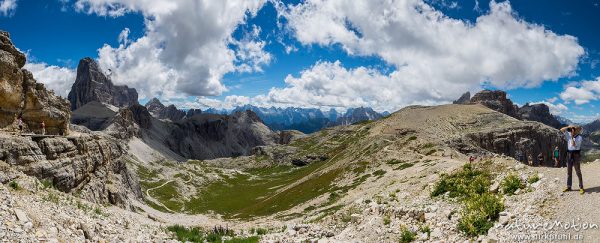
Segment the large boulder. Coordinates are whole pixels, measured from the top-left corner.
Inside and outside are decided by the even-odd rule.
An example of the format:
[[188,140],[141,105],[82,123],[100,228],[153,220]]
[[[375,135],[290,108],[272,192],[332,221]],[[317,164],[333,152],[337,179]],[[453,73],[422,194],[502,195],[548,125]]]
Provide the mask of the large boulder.
[[33,77],[32,73],[22,68],[26,62],[25,55],[18,50],[13,44],[8,33],[0,30],[0,128],[14,130],[16,127],[16,121],[18,116],[22,117],[26,130],[32,132],[39,132],[41,128],[41,123],[44,122],[47,134],[67,134],[70,117],[69,103],[65,100],[55,95],[53,91],[48,91],[43,84],[37,82]]
[[481,104],[493,110],[503,113],[512,117],[519,118],[517,113],[518,111],[518,106],[514,105],[512,101],[507,98],[506,92],[498,90],[493,91],[491,90],[484,90],[477,93],[471,98],[470,103],[473,104]]
[[96,61],[91,58],[87,57],[79,61],[76,79],[68,95],[68,98],[71,103],[71,110],[75,110],[89,102],[95,101],[112,105],[119,107],[127,107],[138,103],[138,95],[136,90],[127,86],[122,86],[114,85],[109,77],[106,76],[101,70]]

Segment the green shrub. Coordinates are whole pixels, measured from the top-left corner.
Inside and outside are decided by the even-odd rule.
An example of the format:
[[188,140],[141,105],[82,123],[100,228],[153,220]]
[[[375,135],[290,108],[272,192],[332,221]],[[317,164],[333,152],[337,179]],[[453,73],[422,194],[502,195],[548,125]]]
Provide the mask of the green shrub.
[[387,216],[384,216],[383,221],[384,225],[389,225],[391,222],[390,216],[389,215],[385,215]]
[[180,225],[175,225],[167,227],[167,230],[173,232],[178,241],[185,242],[203,242],[205,238],[203,233],[200,229],[195,227],[190,229]]
[[532,184],[540,180],[539,176],[536,172],[535,174],[529,176],[527,180],[529,184]]
[[490,175],[488,173],[481,170],[473,169],[472,165],[468,164],[465,164],[460,172],[449,175],[442,175],[441,179],[436,183],[430,196],[434,197],[449,193],[450,198],[464,198],[469,196],[472,194],[481,194],[487,192],[491,183]]
[[258,243],[259,241],[259,237],[257,236],[252,236],[248,237],[244,237],[240,238],[235,237],[231,239],[223,241],[226,243]]
[[497,220],[500,212],[504,210],[504,205],[498,197],[490,193],[486,193],[479,195],[475,195],[465,200],[465,204],[461,219],[459,221],[458,228],[469,236],[475,236],[485,234],[487,234],[488,230],[493,226],[493,222]]
[[15,180],[11,181],[8,183],[9,187],[15,190],[19,190],[20,188],[19,184],[15,181],[13,181]]
[[429,237],[431,233],[431,229],[430,229],[429,225],[422,225],[419,227],[419,231],[422,233],[426,233],[428,237]]
[[402,243],[408,243],[414,241],[416,238],[416,233],[413,232],[404,226],[402,226],[400,230],[401,230],[401,234],[399,242]]
[[258,228],[254,229],[254,232],[258,235],[266,235],[268,233],[268,229],[264,228]]
[[412,141],[417,139],[417,137],[416,136],[412,136],[408,138],[408,141]]
[[512,174],[510,174],[502,180],[501,185],[502,190],[504,194],[510,195],[514,195],[514,194],[518,189],[522,189],[526,187],[525,186],[521,179],[516,175]]
[[44,179],[42,180],[41,181],[41,182],[43,189],[54,188],[54,184],[53,184],[52,180]]

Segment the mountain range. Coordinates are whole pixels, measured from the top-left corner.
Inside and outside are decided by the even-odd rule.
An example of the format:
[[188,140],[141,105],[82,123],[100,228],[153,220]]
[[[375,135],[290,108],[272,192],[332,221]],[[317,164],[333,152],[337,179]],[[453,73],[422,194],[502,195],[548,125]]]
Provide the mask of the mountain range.
[[239,111],[250,110],[257,114],[267,126],[274,130],[297,130],[306,133],[312,133],[320,130],[326,127],[341,125],[347,125],[368,120],[377,120],[390,114],[387,112],[379,113],[368,107],[349,108],[345,112],[341,113],[333,109],[326,111],[314,108],[298,108],[294,107],[282,108],[275,107],[265,108],[252,105],[239,106],[231,110],[206,109],[204,113],[224,114],[228,114]]

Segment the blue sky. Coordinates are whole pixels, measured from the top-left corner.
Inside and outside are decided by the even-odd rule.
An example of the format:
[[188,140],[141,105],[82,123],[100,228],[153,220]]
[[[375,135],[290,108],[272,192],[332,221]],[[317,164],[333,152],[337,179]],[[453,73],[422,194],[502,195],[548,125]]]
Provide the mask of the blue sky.
[[[366,1],[362,7],[353,8],[336,1],[230,1],[224,5],[192,0],[173,1],[95,0],[0,0],[0,29],[8,31],[17,47],[29,54],[28,66],[40,81],[64,95],[74,80],[74,72],[79,59],[89,56],[97,59],[103,68],[111,70],[115,82],[135,87],[140,93],[143,102],[154,96],[183,107],[214,107],[225,108],[248,103],[264,106],[294,106],[344,109],[355,106],[371,106],[378,110],[394,110],[410,104],[438,104],[450,101],[468,90],[475,92],[483,88],[505,89],[516,103],[546,102],[556,114],[578,121],[587,121],[599,117],[600,74],[600,0],[564,1],[527,1],[495,2],[485,1],[412,0],[392,2],[390,6]],[[383,16],[383,9],[389,9],[392,14]],[[364,3],[356,0],[356,6]],[[383,19],[387,24],[379,25]]]

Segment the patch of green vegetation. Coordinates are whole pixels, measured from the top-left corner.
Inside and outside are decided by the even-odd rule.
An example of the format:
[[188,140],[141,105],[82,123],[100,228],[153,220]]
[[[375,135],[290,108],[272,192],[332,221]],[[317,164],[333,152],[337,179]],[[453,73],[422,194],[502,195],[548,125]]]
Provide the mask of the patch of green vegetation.
[[423,145],[420,147],[423,149],[433,148],[435,145],[432,143],[427,143]]
[[386,172],[386,171],[379,169],[381,170],[378,170],[372,173],[373,176],[376,176],[380,178],[387,173]]
[[180,195],[177,190],[177,182],[172,181],[165,184],[160,187],[151,189],[148,193],[154,198],[161,202],[164,206],[174,211],[178,211],[182,208],[183,204],[179,201]]
[[251,234],[264,235],[268,234],[269,232],[269,230],[265,228],[252,228],[250,231]]
[[436,149],[432,149],[425,153],[426,156],[428,156],[433,154],[438,151]]
[[434,197],[448,193],[449,196],[459,198],[463,205],[462,216],[459,221],[458,228],[469,236],[475,236],[486,233],[493,226],[493,222],[497,220],[500,212],[504,210],[504,205],[499,197],[489,191],[489,187],[491,183],[491,177],[489,173],[480,169],[474,169],[471,164],[465,164],[461,170],[451,175],[442,175],[442,178],[436,184],[430,196]]
[[248,237],[235,237],[231,239],[223,241],[226,243],[258,243],[260,238],[258,237],[260,236],[252,236]]
[[13,189],[14,190],[19,190],[20,188],[19,184],[14,180],[13,180],[8,183],[9,187]]
[[407,141],[413,141],[417,139],[417,137],[413,135],[414,136],[409,137]]
[[473,237],[480,235],[487,234],[488,230],[493,226],[494,221],[498,220],[499,214],[504,210],[504,206],[499,197],[488,192],[479,195],[476,194],[470,197],[465,200],[465,206],[460,220],[458,226],[459,229],[469,236]]
[[464,198],[474,194],[481,194],[487,191],[491,183],[490,174],[482,170],[473,169],[472,164],[465,164],[460,172],[449,175],[443,174],[440,179],[435,185],[431,195],[433,197],[439,196],[448,193],[448,196],[452,198],[458,197],[459,198]]
[[407,161],[395,159],[390,159],[392,160],[388,160],[387,159],[386,164],[391,165],[402,164],[407,162]]
[[258,237],[253,241],[254,237],[244,238],[235,238],[232,230],[221,227],[216,227],[211,230],[207,232],[202,229],[197,227],[193,227],[189,228],[179,225],[168,226],[167,229],[168,231],[172,232],[176,239],[182,242],[208,242],[212,243],[223,242],[229,242],[231,241],[222,241],[223,236],[227,236],[232,237],[231,242],[256,242],[258,241]]
[[46,196],[46,197],[43,198],[44,200],[49,201],[53,203],[58,204],[60,201],[60,197],[56,194],[54,192],[50,191]]
[[525,186],[521,178],[514,174],[510,174],[503,179],[500,186],[501,186],[502,190],[503,193],[509,195],[514,195],[517,190],[525,188]]
[[410,230],[405,226],[402,226],[400,230],[401,231],[400,236],[399,242],[402,243],[408,243],[414,241],[416,238],[416,233],[415,233]]
[[428,239],[431,233],[431,230],[429,225],[424,224],[419,227],[419,231],[422,233],[426,233],[428,237]]
[[157,169],[151,170],[143,166],[139,165],[138,165],[137,169],[137,173],[140,179],[143,180],[153,180],[157,178],[160,172],[161,171]]
[[45,190],[50,188],[54,188],[54,184],[53,184],[52,180],[46,179],[44,179],[40,181],[43,189]]
[[527,180],[529,184],[531,184],[535,183],[540,180],[539,174],[537,173],[530,175]]
[[188,181],[192,178],[187,174],[179,173],[174,176],[176,178],[180,178],[184,181]]
[[391,219],[389,215],[385,215],[383,218],[383,221],[384,225],[389,225],[391,223]]
[[[211,210],[222,215],[227,218],[248,218],[254,216],[262,216],[286,210],[296,205],[330,191],[332,182],[339,174],[341,170],[334,170],[319,174],[311,174],[320,168],[325,162],[315,162],[303,167],[279,166],[248,170],[243,174],[238,174],[210,184],[201,191],[198,196],[185,203],[188,213],[205,213]],[[302,182],[281,190],[286,186],[304,178],[307,178]]]

